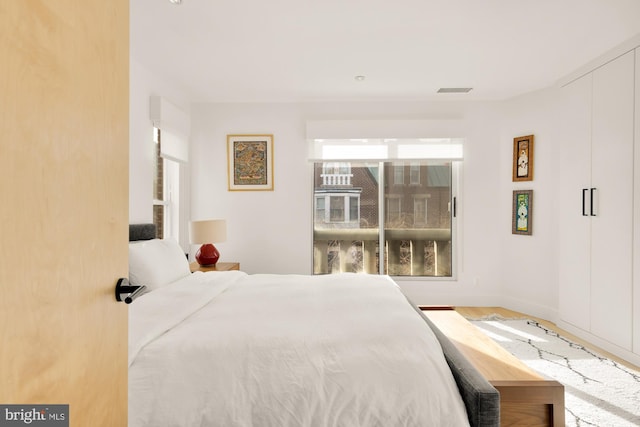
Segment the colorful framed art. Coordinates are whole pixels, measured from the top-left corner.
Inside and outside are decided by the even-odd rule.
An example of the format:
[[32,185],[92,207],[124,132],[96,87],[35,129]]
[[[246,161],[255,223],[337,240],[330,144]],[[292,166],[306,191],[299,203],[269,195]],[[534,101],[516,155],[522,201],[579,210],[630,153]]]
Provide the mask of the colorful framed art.
[[528,235],[532,235],[533,190],[513,190],[512,217],[512,234]]
[[245,135],[229,134],[227,138],[228,172],[228,187],[229,191],[272,191],[274,188],[273,175],[273,135]]
[[532,181],[534,173],[534,135],[529,135],[525,136],[517,137],[513,139],[513,166],[512,181]]

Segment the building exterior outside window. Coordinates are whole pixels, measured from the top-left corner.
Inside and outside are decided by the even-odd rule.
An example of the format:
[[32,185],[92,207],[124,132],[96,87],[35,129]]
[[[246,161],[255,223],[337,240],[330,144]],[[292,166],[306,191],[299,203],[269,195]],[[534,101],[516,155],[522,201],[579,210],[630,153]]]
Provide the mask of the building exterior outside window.
[[168,237],[173,237],[177,239],[177,232],[179,217],[179,210],[180,168],[179,163],[162,156],[162,133],[160,129],[154,127],[153,132],[154,146],[155,150],[154,165],[153,196],[153,222],[156,227],[156,237],[160,239]]
[[161,155],[161,136],[160,129],[154,127],[153,131],[154,149],[153,201],[153,222],[156,227],[156,237],[160,239],[164,238],[165,216],[166,204],[164,194],[165,190],[164,167],[164,160]]
[[384,162],[315,162],[314,167],[314,274],[322,274],[342,272],[361,272],[399,276],[415,276],[452,277],[452,165],[450,161],[418,161],[412,162],[388,161]]

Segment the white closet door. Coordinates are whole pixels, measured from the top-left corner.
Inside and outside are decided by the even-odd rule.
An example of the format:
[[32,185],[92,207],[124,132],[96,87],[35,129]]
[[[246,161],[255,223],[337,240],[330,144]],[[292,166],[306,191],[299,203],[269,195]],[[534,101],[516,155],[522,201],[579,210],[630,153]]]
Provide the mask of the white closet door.
[[592,186],[595,190],[594,215],[591,220],[592,235],[591,250],[591,329],[593,333],[631,351],[632,300],[633,184],[633,169],[634,71],[635,59],[632,51],[593,72],[592,158]]
[[561,92],[562,123],[559,127],[563,133],[559,150],[560,159],[558,210],[560,233],[558,248],[559,260],[559,300],[560,316],[562,320],[587,331],[590,329],[590,217],[582,214],[589,214],[588,197],[583,203],[583,193],[586,198],[590,187],[591,141],[590,123],[591,119],[592,74],[588,74],[563,88]]

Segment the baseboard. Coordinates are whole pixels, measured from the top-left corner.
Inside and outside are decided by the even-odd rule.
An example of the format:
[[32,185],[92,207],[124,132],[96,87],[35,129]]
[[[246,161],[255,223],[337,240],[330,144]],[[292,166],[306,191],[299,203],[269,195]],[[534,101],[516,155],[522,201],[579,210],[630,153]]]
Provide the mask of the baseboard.
[[640,368],[640,355],[620,347],[612,343],[575,326],[561,320],[555,322],[558,327],[602,349]]
[[502,297],[500,306],[509,309],[530,315],[556,324],[559,319],[559,315],[558,310],[545,306],[516,298],[508,297]]

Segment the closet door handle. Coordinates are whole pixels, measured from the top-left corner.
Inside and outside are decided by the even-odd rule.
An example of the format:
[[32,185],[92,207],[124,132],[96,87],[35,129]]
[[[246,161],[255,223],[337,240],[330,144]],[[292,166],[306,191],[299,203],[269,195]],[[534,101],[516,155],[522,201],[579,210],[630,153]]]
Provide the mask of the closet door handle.
[[585,209],[586,193],[588,190],[589,189],[585,188],[583,189],[582,190],[582,215],[584,216],[588,216]]
[[592,216],[596,216],[596,214],[594,212],[594,190],[595,192],[596,188],[591,188],[590,191],[590,215]]

